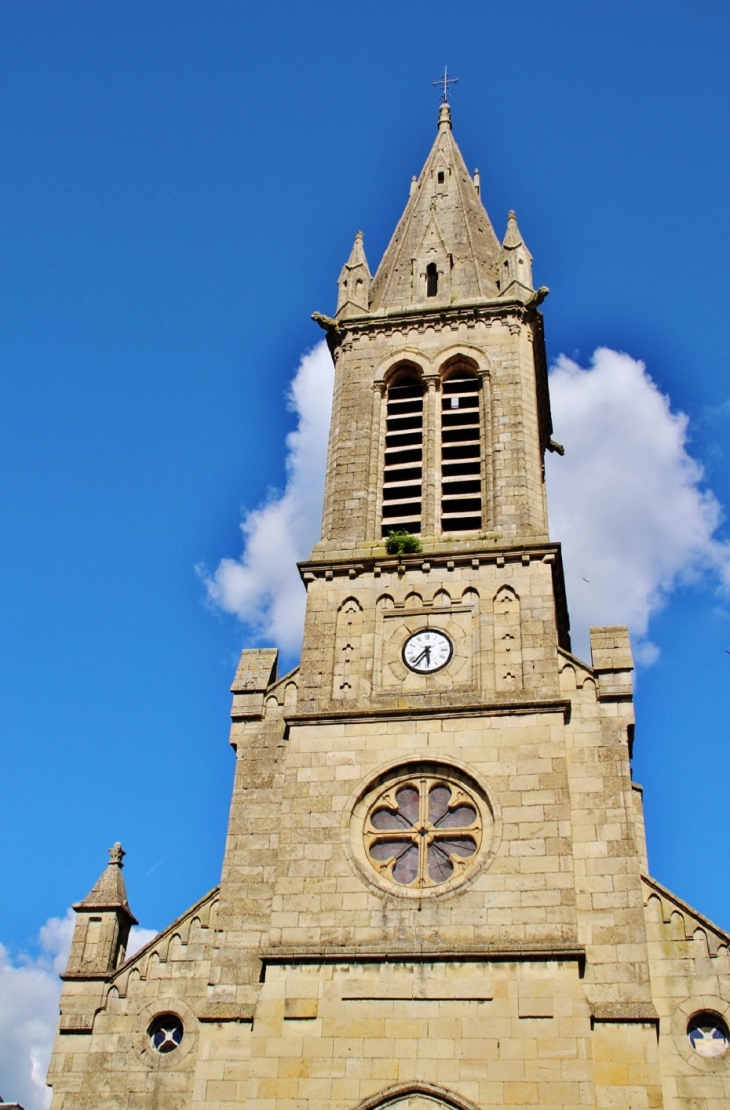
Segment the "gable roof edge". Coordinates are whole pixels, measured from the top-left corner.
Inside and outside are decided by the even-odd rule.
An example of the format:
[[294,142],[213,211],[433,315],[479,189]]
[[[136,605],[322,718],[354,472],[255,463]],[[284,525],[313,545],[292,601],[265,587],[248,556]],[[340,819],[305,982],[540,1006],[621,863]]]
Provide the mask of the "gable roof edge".
[[649,875],[644,874],[641,876],[643,884],[656,894],[674,904],[679,911],[697,920],[698,924],[717,935],[730,948],[730,934],[717,925],[704,915]]

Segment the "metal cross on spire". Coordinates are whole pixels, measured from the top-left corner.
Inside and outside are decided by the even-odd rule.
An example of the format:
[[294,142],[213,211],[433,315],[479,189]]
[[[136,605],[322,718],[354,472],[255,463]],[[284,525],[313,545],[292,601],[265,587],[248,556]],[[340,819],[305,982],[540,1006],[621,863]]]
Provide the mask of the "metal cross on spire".
[[449,76],[447,67],[445,65],[444,75],[431,83],[435,86],[443,86],[441,97],[443,102],[448,102],[449,98],[449,86],[455,83],[458,83],[458,77],[454,78]]

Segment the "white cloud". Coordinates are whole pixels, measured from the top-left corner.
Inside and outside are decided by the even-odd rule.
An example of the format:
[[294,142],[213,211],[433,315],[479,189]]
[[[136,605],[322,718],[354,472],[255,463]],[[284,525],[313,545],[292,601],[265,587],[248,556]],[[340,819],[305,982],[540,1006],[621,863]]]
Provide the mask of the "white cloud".
[[133,926],[130,933],[126,954],[126,958],[128,959],[158,935],[158,930],[145,928],[140,926]]
[[[713,493],[702,486],[703,469],[687,452],[688,417],[671,410],[669,399],[659,391],[640,361],[603,347],[595,352],[588,369],[561,355],[550,374],[555,436],[566,445],[565,457],[547,456],[551,535],[563,543],[574,650],[589,659],[588,626],[598,624],[628,624],[638,659],[648,665],[659,652],[648,638],[649,618],[661,608],[678,584],[710,573],[730,586],[730,547],[716,537],[723,513]],[[244,549],[240,559],[224,558],[212,576],[204,575],[209,597],[224,610],[238,616],[254,633],[293,653],[299,649],[305,600],[295,562],[307,556],[319,536],[333,375],[331,360],[324,341],[303,357],[292,384],[288,403],[298,416],[298,428],[287,437],[287,485],[283,493],[273,493],[265,505],[246,514],[243,521]]]
[[627,624],[631,630],[638,660],[648,664],[656,658],[658,650],[647,638],[650,617],[664,605],[677,585],[710,574],[725,585],[730,584],[730,547],[716,536],[723,514],[716,497],[702,486],[703,468],[687,452],[688,416],[671,410],[669,398],[659,391],[642,362],[609,349],[599,348],[587,369],[562,355],[549,375],[555,436],[566,448],[565,457],[547,456],[547,481],[551,534],[563,544],[574,651],[589,659],[587,630],[590,625]]
[[[58,1020],[61,985],[59,975],[65,968],[74,928],[74,913],[70,908],[63,918],[51,917],[39,930],[40,955],[35,958],[23,956],[13,960],[7,948],[0,943],[0,1092],[6,1100],[19,1102],[26,1110],[48,1110],[52,1090],[44,1084]],[[153,930],[133,927],[128,950],[130,955],[155,935]]]
[[287,436],[287,481],[284,493],[272,493],[263,507],[247,512],[241,525],[244,538],[244,549],[240,559],[224,558],[211,577],[202,572],[210,599],[227,612],[235,614],[259,637],[272,640],[288,653],[297,652],[300,645],[305,603],[305,594],[296,566],[296,561],[307,557],[320,535],[324,479],[333,382],[333,364],[325,343],[321,342],[301,359],[289,392],[288,405],[298,416],[297,428]]

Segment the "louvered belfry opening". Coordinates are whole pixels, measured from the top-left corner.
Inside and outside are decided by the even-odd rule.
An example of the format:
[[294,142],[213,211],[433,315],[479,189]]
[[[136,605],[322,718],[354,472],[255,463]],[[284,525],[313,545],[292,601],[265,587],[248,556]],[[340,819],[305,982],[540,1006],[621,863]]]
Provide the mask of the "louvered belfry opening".
[[441,423],[442,479],[441,524],[442,532],[477,531],[482,528],[482,499],[479,379],[468,369],[456,368],[442,384],[442,414]]
[[401,372],[388,389],[382,519],[382,533],[385,537],[392,529],[421,533],[422,491],[424,385],[417,370],[413,369]]

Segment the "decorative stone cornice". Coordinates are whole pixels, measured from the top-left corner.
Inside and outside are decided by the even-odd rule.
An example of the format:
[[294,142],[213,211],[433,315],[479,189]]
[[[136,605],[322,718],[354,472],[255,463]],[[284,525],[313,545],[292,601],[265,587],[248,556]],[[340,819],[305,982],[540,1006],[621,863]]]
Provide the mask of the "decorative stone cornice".
[[509,563],[537,561],[550,563],[561,560],[560,544],[553,542],[493,547],[476,542],[462,549],[447,548],[443,551],[434,550],[428,547],[421,553],[411,555],[391,556],[384,553],[384,544],[373,545],[379,549],[371,554],[352,556],[316,556],[298,564],[301,577],[306,584],[320,577],[330,579],[336,576],[355,578],[364,573],[373,573],[377,575],[390,572],[422,571],[426,573],[439,566],[451,570],[458,566],[470,566],[476,569],[481,565],[494,564],[500,566]]
[[105,982],[109,982],[115,973],[115,969],[107,972],[63,972],[58,976],[62,981]]
[[[341,342],[345,342],[347,337],[361,332],[380,331],[388,334],[405,328],[415,330],[419,333],[434,327],[452,327],[464,323],[471,326],[480,321],[490,322],[496,319],[505,319],[516,328],[540,315],[535,304],[526,304],[518,300],[504,301],[480,301],[430,307],[421,306],[417,309],[411,307],[375,314],[362,315],[337,322],[336,329]],[[324,318],[316,314],[318,323]]]
[[571,704],[570,699],[534,699],[527,697],[522,700],[491,702],[476,702],[461,704],[454,701],[452,694],[448,705],[439,704],[401,707],[391,705],[387,707],[375,707],[371,704],[367,709],[357,711],[352,709],[288,714],[284,718],[287,725],[362,723],[369,721],[392,721],[413,718],[430,718],[435,719],[513,716],[557,713],[566,720],[570,718]]
[[259,957],[263,965],[342,963],[430,963],[451,962],[478,963],[501,962],[577,962],[582,975],[586,958],[585,948],[576,943],[564,945],[559,943],[546,945],[520,944],[505,946],[463,946],[455,949],[431,946],[423,946],[416,948],[391,946],[385,947],[361,945],[352,948],[316,947],[308,948],[290,947],[277,947],[261,953]]
[[[285,708],[283,720],[286,725],[362,723],[369,721],[395,721],[411,716],[426,719],[477,718],[542,714],[561,714],[566,721],[570,719],[572,704],[569,699],[536,699],[528,693],[514,697],[507,701],[482,702],[474,700],[475,690],[455,696],[451,693],[447,704],[440,700],[441,695],[435,695],[424,705],[409,709],[395,705],[387,694],[376,695],[366,710],[355,711],[351,708],[322,710],[310,713],[297,711],[293,708],[287,713],[284,701],[278,703]],[[233,721],[259,721],[263,715],[263,704],[256,710],[249,707],[240,707],[235,698],[231,713]],[[382,614],[386,618],[435,614],[443,611],[436,608],[415,609],[398,607]],[[286,681],[291,683],[299,668],[295,669],[267,690],[267,699]],[[449,606],[448,614],[471,611],[469,606]]]

